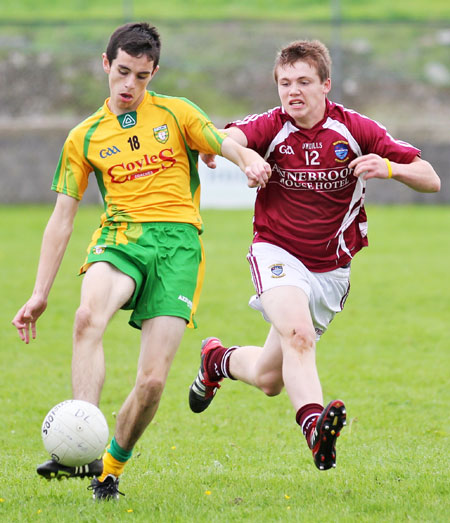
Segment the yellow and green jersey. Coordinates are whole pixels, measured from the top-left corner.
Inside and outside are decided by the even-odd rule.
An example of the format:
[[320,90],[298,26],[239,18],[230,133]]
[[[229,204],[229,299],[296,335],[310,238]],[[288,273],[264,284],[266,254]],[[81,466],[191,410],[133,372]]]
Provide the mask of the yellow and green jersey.
[[51,189],[81,200],[87,186],[89,174],[94,172],[104,203],[105,211],[102,217],[102,224],[106,222],[176,222],[193,224],[201,231],[202,224],[199,212],[200,184],[197,168],[198,152],[220,154],[222,141],[226,137],[216,129],[204,112],[187,99],[164,96],[148,91],[136,111],[115,116],[107,107],[108,99],[99,110],[71,130],[64,145]]

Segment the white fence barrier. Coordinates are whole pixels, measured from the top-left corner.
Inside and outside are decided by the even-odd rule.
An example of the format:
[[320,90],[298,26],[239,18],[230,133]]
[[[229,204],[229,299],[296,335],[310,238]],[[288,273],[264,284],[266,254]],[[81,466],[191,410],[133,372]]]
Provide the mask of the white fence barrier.
[[201,183],[201,208],[204,209],[212,208],[217,209],[249,209],[253,208],[256,193],[256,189],[247,187],[247,179],[243,172],[234,164],[222,157],[216,156],[216,162],[217,166],[216,169],[209,169],[200,158],[198,165]]

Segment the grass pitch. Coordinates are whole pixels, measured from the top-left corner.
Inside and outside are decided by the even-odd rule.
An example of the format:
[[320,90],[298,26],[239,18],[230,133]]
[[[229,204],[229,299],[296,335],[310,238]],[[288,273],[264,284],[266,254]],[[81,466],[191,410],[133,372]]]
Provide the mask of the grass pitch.
[[[47,482],[37,477],[34,467],[47,458],[40,437],[40,425],[49,408],[70,395],[71,324],[79,298],[80,279],[75,277],[92,231],[97,225],[99,210],[81,206],[69,248],[51,294],[48,309],[38,324],[38,338],[28,346],[21,343],[9,321],[31,293],[43,229],[51,211],[50,207],[3,207],[0,211],[4,233],[0,255],[2,310],[1,352],[2,376],[0,395],[4,421],[0,433],[0,520],[5,521],[150,521],[173,522],[214,521],[315,521],[325,519],[340,521],[448,521],[450,502],[448,403],[449,350],[448,325],[450,306],[448,279],[449,244],[444,225],[450,223],[449,207],[385,207],[368,207],[370,247],[357,255],[352,270],[352,288],[343,314],[338,315],[318,346],[318,364],[326,401],[338,396],[346,401],[349,422],[338,441],[337,469],[319,473],[294,419],[294,413],[285,393],[272,399],[242,383],[226,382],[209,409],[199,416],[190,412],[187,401],[188,388],[197,371],[201,339],[214,334],[228,344],[263,343],[268,325],[246,305],[252,288],[245,256],[251,234],[251,211],[204,211],[207,273],[195,331],[187,331],[173,366],[157,416],[140,441],[120,483],[126,495],[119,503],[92,503],[86,481]],[[106,335],[107,378],[100,405],[113,431],[114,415],[133,384],[138,353],[139,333],[127,326],[128,313],[120,311],[114,319]]]

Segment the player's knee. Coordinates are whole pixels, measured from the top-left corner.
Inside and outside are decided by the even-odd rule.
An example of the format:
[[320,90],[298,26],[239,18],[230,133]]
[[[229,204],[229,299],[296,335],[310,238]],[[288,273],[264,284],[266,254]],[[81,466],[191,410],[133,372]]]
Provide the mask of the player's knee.
[[87,329],[91,326],[92,322],[90,311],[87,307],[80,306],[77,310],[75,314],[74,329],[74,337],[78,337]]
[[137,398],[142,408],[148,408],[152,407],[160,401],[165,384],[165,382],[158,376],[151,374],[147,374],[142,373],[138,377],[135,388]]
[[283,386],[282,378],[277,375],[265,374],[256,378],[256,384],[258,388],[268,396],[271,397],[275,396],[281,393]]
[[289,345],[299,352],[307,352],[311,350],[314,350],[316,337],[313,329],[308,327],[298,326],[291,329],[288,335]]
[[260,387],[260,388],[267,396],[272,397],[276,396],[280,394],[283,388],[283,385],[278,383],[274,383],[272,384],[265,384]]
[[75,314],[74,329],[74,338],[77,339],[81,338],[87,331],[91,332],[93,328],[97,330],[102,333],[104,329],[104,323],[101,318],[97,317],[89,307],[84,306],[80,306],[77,310]]

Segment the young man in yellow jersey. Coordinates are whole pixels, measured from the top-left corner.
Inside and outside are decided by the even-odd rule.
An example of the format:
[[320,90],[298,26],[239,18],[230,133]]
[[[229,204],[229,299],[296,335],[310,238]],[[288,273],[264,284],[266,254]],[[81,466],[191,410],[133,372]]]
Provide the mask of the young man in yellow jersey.
[[146,89],[159,67],[160,41],[157,29],[145,23],[132,23],[119,27],[112,35],[103,58],[103,67],[109,79],[110,96],[99,110],[82,122],[70,132],[63,148],[52,186],[58,194],[55,206],[44,233],[35,285],[31,297],[17,313],[12,323],[25,343],[36,337],[36,322],[47,306],[48,296],[70,238],[78,205],[87,186],[89,173],[94,173],[104,201],[104,211],[99,228],[93,235],[81,273],[85,273],[82,285],[80,305],[75,316],[73,341],[72,378],[73,397],[98,405],[105,375],[105,368],[102,338],[110,319],[119,308],[132,310],[130,324],[141,330],[141,347],[135,385],[118,413],[114,437],[103,458],[79,468],[62,466],[51,460],[38,467],[37,472],[48,479],[66,477],[94,477],[90,486],[96,499],[117,499],[119,478],[135,444],[155,415],[171,364],[188,323],[192,327],[203,277],[204,257],[200,236],[202,225],[199,209],[200,187],[197,166],[198,152],[222,155],[237,164],[247,176],[249,186],[265,186],[271,172],[268,164],[255,152],[241,146],[217,130],[202,111],[186,99],[161,96]]

